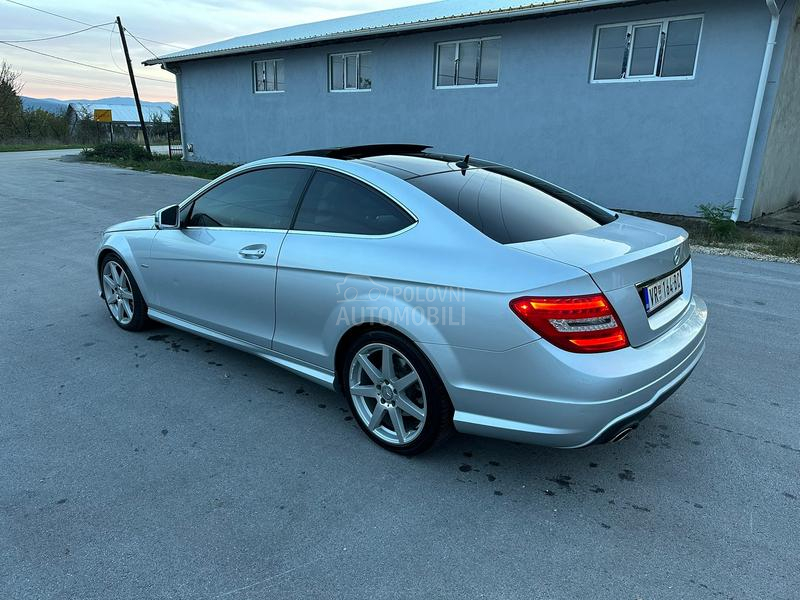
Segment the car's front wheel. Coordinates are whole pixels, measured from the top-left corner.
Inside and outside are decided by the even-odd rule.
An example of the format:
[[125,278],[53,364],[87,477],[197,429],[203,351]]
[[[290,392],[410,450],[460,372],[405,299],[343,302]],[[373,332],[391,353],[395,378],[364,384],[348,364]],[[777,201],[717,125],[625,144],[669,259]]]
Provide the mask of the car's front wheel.
[[149,321],[147,317],[147,307],[136,282],[127,266],[116,254],[109,254],[104,257],[100,267],[100,274],[103,291],[103,296],[110,314],[117,325],[126,330],[133,331],[139,331],[145,328]]
[[388,450],[407,455],[417,454],[426,450],[446,436],[452,430],[452,407],[444,386],[431,364],[418,348],[400,336],[384,331],[374,331],[361,336],[350,347],[346,355],[342,372],[342,387],[358,424],[371,439]]

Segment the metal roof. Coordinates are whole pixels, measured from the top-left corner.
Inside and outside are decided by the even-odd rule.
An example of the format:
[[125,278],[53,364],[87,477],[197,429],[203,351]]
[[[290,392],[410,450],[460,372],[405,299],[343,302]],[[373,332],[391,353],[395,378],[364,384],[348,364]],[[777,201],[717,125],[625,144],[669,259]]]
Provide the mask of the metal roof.
[[[92,118],[96,109],[112,111],[112,122],[119,123],[139,123],[139,119],[135,104],[115,104],[93,103],[83,103],[73,102],[68,105],[77,112],[86,113]],[[157,105],[150,105],[142,104],[142,111],[145,122],[149,123],[153,121],[153,117],[160,115],[164,123],[171,122],[170,112]]]
[[165,55],[145,61],[147,65],[182,61],[208,57],[235,54],[366,36],[418,30],[429,28],[472,23],[501,18],[514,18],[550,12],[576,10],[637,1],[633,0],[528,0],[520,3],[509,0],[444,0],[436,2],[355,15],[250,34]]

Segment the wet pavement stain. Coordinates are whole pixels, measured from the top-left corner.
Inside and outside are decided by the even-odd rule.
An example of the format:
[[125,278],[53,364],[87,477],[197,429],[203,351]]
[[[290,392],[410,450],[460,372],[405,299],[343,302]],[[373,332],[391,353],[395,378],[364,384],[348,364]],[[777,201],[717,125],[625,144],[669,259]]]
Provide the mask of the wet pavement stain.
[[635,476],[634,472],[629,469],[624,469],[623,472],[619,473],[618,474],[619,479],[625,481],[633,481],[635,480]]
[[469,472],[473,470],[473,468],[471,465],[467,464],[462,464],[459,468],[460,471],[463,472]]
[[549,481],[557,484],[560,488],[568,491],[572,491],[572,485],[571,476],[565,475],[559,475],[556,477],[546,479]]
[[157,335],[152,335],[147,338],[148,340],[153,341],[164,341],[168,339],[170,337],[169,334],[155,334]]

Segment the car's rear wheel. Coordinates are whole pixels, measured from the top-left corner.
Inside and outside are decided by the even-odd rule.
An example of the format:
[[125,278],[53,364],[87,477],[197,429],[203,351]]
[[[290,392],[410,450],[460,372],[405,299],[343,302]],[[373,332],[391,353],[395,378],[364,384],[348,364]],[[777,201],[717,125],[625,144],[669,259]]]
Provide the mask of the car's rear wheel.
[[359,425],[371,439],[386,449],[405,455],[417,454],[426,450],[446,436],[452,429],[452,407],[444,386],[430,363],[418,348],[400,336],[384,331],[373,331],[360,337],[348,348],[341,375],[342,387],[354,416]]
[[119,327],[131,331],[139,331],[145,328],[149,321],[147,317],[147,307],[136,282],[126,264],[116,254],[108,254],[103,260],[100,267],[100,274],[103,291],[103,297],[112,318]]

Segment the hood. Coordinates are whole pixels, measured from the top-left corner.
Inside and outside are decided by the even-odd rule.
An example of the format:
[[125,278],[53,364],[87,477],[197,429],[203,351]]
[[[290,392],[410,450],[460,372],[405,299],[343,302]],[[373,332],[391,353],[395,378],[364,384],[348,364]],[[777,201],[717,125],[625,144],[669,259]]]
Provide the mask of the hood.
[[155,228],[155,220],[153,215],[149,215],[145,216],[141,216],[134,219],[119,223],[106,228],[105,233],[109,233],[127,231],[146,230]]

